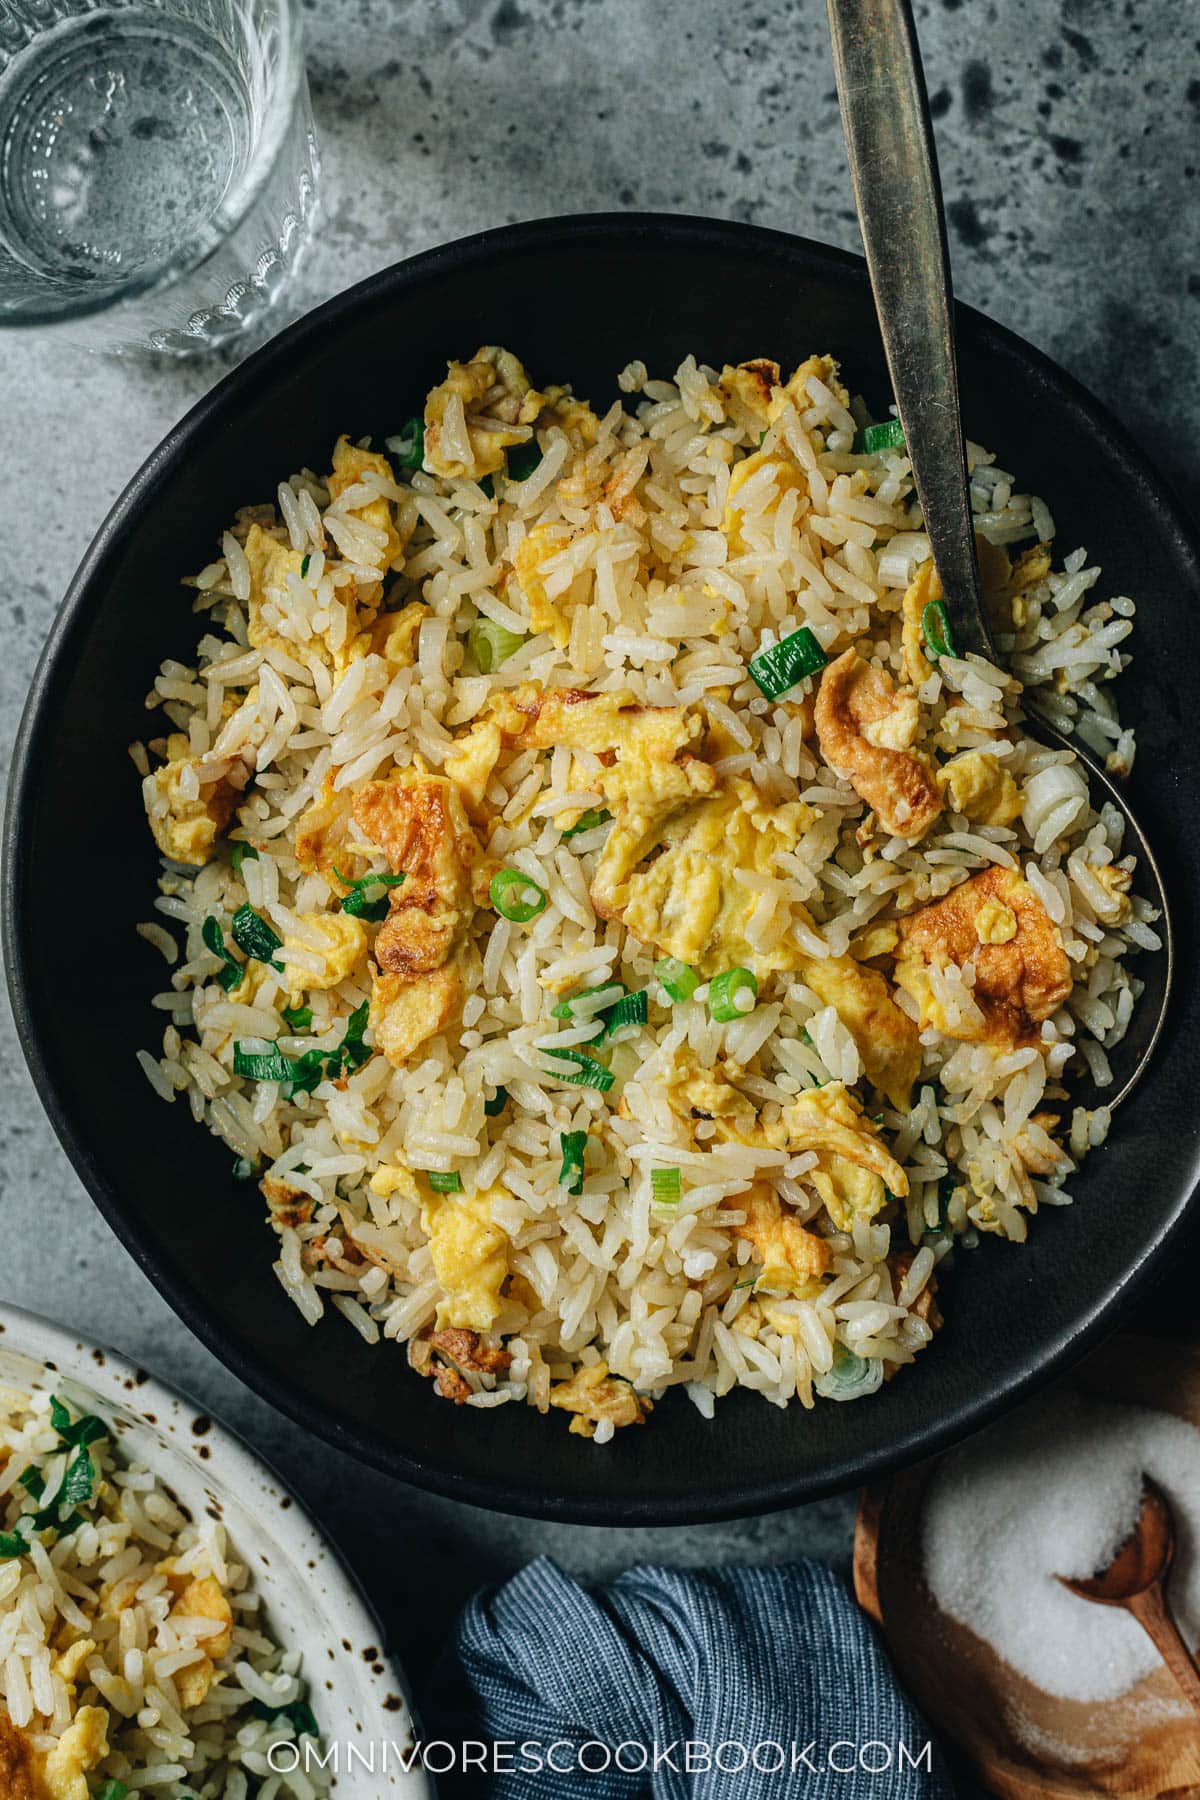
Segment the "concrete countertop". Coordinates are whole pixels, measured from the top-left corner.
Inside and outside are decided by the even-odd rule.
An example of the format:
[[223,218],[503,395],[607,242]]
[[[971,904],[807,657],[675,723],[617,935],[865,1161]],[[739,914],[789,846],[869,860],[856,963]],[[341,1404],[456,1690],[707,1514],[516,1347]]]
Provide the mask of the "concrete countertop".
[[[734,217],[857,248],[820,0],[762,0],[738,8],[687,0],[305,0],[312,93],[324,158],[324,217],[297,295],[304,307],[403,256],[488,226],[557,212],[645,208]],[[1200,62],[1193,0],[943,0],[917,6],[941,150],[958,292],[1050,353],[1110,403],[1194,504],[1200,499],[1197,405],[1200,296],[1196,191],[1200,143]],[[640,1532],[532,1524],[439,1501],[353,1467],[276,1415],[223,1369],[175,1318],[95,1213],[46,1123],[5,1013],[0,1089],[0,1185],[6,1234],[1,1293],[117,1347],[192,1392],[266,1453],[351,1551],[417,1681],[467,1593],[544,1550],[584,1576],[611,1572],[637,1559],[681,1562],[777,1560],[810,1553],[847,1566],[855,1502],[851,1496],[744,1523]],[[86,357],[32,334],[0,336],[6,515],[0,558],[0,738],[7,753],[39,648],[71,572],[115,495],[165,431],[222,371],[211,362],[163,367]]]

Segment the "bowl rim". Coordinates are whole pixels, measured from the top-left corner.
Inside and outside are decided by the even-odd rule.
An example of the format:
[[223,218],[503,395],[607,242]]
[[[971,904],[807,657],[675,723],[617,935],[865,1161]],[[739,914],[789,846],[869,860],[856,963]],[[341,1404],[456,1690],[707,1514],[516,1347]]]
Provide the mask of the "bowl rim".
[[[246,1509],[269,1493],[283,1503],[272,1509],[269,1525],[261,1511],[258,1519],[265,1536],[280,1547],[296,1568],[322,1569],[323,1613],[337,1641],[356,1646],[350,1667],[362,1693],[377,1695],[379,1735],[418,1734],[408,1677],[388,1645],[386,1628],[358,1575],[307,1505],[268,1459],[255,1450],[223,1418],[184,1389],[132,1362],[122,1351],[14,1303],[0,1300],[0,1353],[14,1354],[61,1375],[96,1398],[100,1406],[114,1407],[142,1422],[207,1479],[224,1489]],[[202,1467],[175,1422],[180,1416],[208,1422],[203,1437],[210,1458]],[[434,1790],[418,1758],[404,1774],[404,1792],[413,1800]],[[359,1657],[358,1646],[379,1644],[384,1673],[378,1675]],[[399,1688],[405,1711],[386,1711],[384,1695]],[[253,1571],[256,1562],[252,1552],[246,1558]],[[169,1484],[169,1472],[155,1471]]]
[[[679,213],[602,212],[546,217],[486,230],[404,258],[333,296],[265,344],[216,383],[159,442],[114,501],[79,563],[39,655],[15,741],[3,831],[2,941],[9,994],[23,1054],[53,1129],[88,1193],[125,1247],[182,1321],[242,1381],[294,1424],[383,1473],[448,1498],[490,1510],[568,1523],[654,1525],[710,1522],[767,1513],[846,1490],[934,1454],[984,1426],[1082,1357],[1120,1318],[1157,1273],[1200,1188],[1182,1199],[1116,1285],[1089,1301],[1043,1355],[1016,1361],[984,1392],[864,1453],[846,1452],[815,1478],[801,1466],[786,1477],[723,1485],[715,1500],[698,1493],[641,1500],[593,1494],[569,1498],[460,1473],[447,1461],[429,1463],[372,1439],[297,1393],[259,1364],[255,1356],[225,1342],[199,1305],[127,1223],[118,1193],[103,1177],[53,1082],[44,1031],[30,1003],[20,897],[30,791],[38,779],[34,744],[87,610],[91,588],[137,527],[139,517],[198,432],[236,405],[242,392],[317,341],[338,319],[399,291],[487,261],[490,253],[623,249],[646,243],[693,251],[741,247],[783,266],[789,261],[864,290],[869,286],[865,260],[849,251],[764,227]],[[1200,537],[1172,487],[1124,425],[1082,383],[1013,331],[957,300],[956,315],[979,348],[1020,364],[1063,404],[1108,439],[1126,470],[1150,493],[1178,543],[1200,572]]]

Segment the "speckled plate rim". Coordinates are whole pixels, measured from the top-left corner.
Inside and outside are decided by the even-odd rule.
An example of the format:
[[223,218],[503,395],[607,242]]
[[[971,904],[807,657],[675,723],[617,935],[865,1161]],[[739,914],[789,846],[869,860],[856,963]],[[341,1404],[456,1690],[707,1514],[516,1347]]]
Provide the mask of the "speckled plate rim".
[[[831,1459],[818,1477],[802,1467],[787,1477],[721,1484],[719,1498],[702,1492],[644,1501],[631,1493],[617,1507],[606,1493],[574,1498],[477,1478],[384,1446],[313,1403],[223,1338],[192,1295],[128,1224],[117,1189],[103,1177],[55,1084],[43,1042],[46,1029],[29,1002],[20,914],[24,795],[37,783],[35,740],[76,636],[85,626],[90,591],[131,534],[196,433],[210,426],[245,387],[303,355],[353,310],[467,267],[483,267],[491,253],[623,249],[648,241],[688,248],[742,249],[786,269],[789,262],[866,291],[868,280],[864,259],[832,246],[757,226],[672,213],[596,213],[550,217],[490,229],[406,258],[341,292],[280,333],[215,385],[157,445],[110,508],[69,585],[35,670],[15,743],[3,832],[2,932],[8,987],[22,1049],[50,1122],[85,1188],[132,1256],[188,1327],[237,1375],[286,1417],[371,1467],[445,1497],[491,1510],[576,1524],[662,1525],[713,1522],[775,1511],[835,1494],[931,1455],[978,1430],[1073,1364],[1117,1326],[1160,1270],[1200,1188],[1184,1193],[1119,1281],[1081,1303],[1036,1357],[1018,1356],[976,1396],[891,1437],[885,1445]],[[1200,585],[1200,541],[1174,490],[1117,417],[1045,353],[976,310],[956,301],[956,320],[974,344],[1038,384],[1066,412],[1104,433],[1143,503],[1152,507]],[[1182,1006],[1179,982],[1173,1012]]]
[[[410,1746],[417,1731],[406,1676],[386,1647],[384,1627],[356,1574],[292,1489],[234,1430],[180,1389],[129,1361],[120,1351],[81,1336],[47,1318],[7,1302],[0,1302],[0,1352],[61,1375],[73,1388],[95,1397],[101,1408],[125,1415],[189,1464],[202,1481],[227,1492],[241,1509],[254,1513],[258,1528],[306,1578],[305,1591],[312,1601],[313,1638],[304,1646],[303,1674],[314,1682],[315,1710],[321,1711],[320,1681],[332,1677],[334,1693],[368,1736]],[[387,1792],[405,1800],[433,1797],[435,1786],[419,1764],[405,1772],[393,1755],[387,1761]],[[239,1543],[235,1531],[233,1539],[269,1609],[273,1574],[255,1570],[254,1554]],[[335,1781],[333,1793],[346,1799],[373,1791],[353,1780]],[[330,1671],[311,1654],[317,1644],[334,1652]],[[379,1655],[368,1663],[364,1649],[379,1646]],[[202,1465],[196,1449],[202,1443],[208,1452]],[[170,1470],[155,1470],[170,1487]]]

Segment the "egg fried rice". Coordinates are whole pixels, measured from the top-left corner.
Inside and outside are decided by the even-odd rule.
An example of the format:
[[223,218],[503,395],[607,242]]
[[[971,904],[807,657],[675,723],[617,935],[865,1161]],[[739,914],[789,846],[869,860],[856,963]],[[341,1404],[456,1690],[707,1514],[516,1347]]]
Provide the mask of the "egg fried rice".
[[680,1385],[704,1415],[735,1385],[780,1404],[866,1396],[932,1340],[939,1264],[983,1232],[1021,1241],[1038,1206],[1067,1204],[1069,1174],[1107,1131],[1107,1110],[1071,1106],[1071,1073],[1085,1069],[1102,1090],[1141,987],[1124,956],[1159,945],[1112,807],[1095,812],[1076,759],[1021,732],[1023,699],[1127,770],[1135,751],[1105,685],[1123,668],[1134,603],[1094,597],[1099,571],[1076,549],[1054,566],[1052,515],[974,444],[967,449],[985,586],[1005,670],[955,654],[897,423],[870,423],[830,357],[812,356],[788,377],[768,360],[714,370],[687,358],[668,382],[631,363],[603,416],[562,386],[538,391],[511,352],[485,346],[430,392],[422,415],[381,445],[339,439],[328,474],[302,471],[238,515],[192,589],[206,623],[195,666],[166,662],[146,703],[168,715],[170,732],[132,750],[163,867],[155,920],[138,928],[171,964],[161,1050],[141,1057],[149,1081],[224,1139],[278,1234],[277,1278],[311,1324],[331,1306],[370,1342],[394,1338],[445,1398],[479,1408],[525,1401],[602,1443]]
[[154,1474],[124,1457],[105,1419],[66,1403],[51,1385],[0,1386],[0,1793],[15,1800],[119,1800],[148,1790],[165,1800],[283,1800],[313,1800],[330,1786],[322,1771],[284,1776],[272,1771],[271,1747],[319,1734],[299,1672],[300,1654],[281,1650],[262,1618],[251,1575],[216,1517],[192,1517]]

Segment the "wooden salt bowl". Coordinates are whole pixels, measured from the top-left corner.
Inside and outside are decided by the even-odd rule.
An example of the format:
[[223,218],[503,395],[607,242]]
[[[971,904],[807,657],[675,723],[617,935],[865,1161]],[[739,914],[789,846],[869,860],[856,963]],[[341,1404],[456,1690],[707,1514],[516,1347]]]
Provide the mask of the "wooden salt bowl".
[[[938,1465],[937,1459],[863,1489],[858,1513],[853,1577],[859,1602],[879,1626],[900,1680],[934,1728],[963,1751],[983,1785],[1003,1800],[1076,1800],[1077,1796],[1121,1796],[1128,1800],[1179,1800],[1200,1795],[1200,1717],[1186,1702],[1163,1665],[1112,1702],[1078,1702],[1046,1695],[1001,1659],[987,1643],[940,1611],[925,1583],[921,1566],[921,1525],[925,1494]],[[1170,1412],[1200,1428],[1200,1343],[1125,1333],[1110,1341],[1067,1379],[1072,1386],[1097,1398]]]

